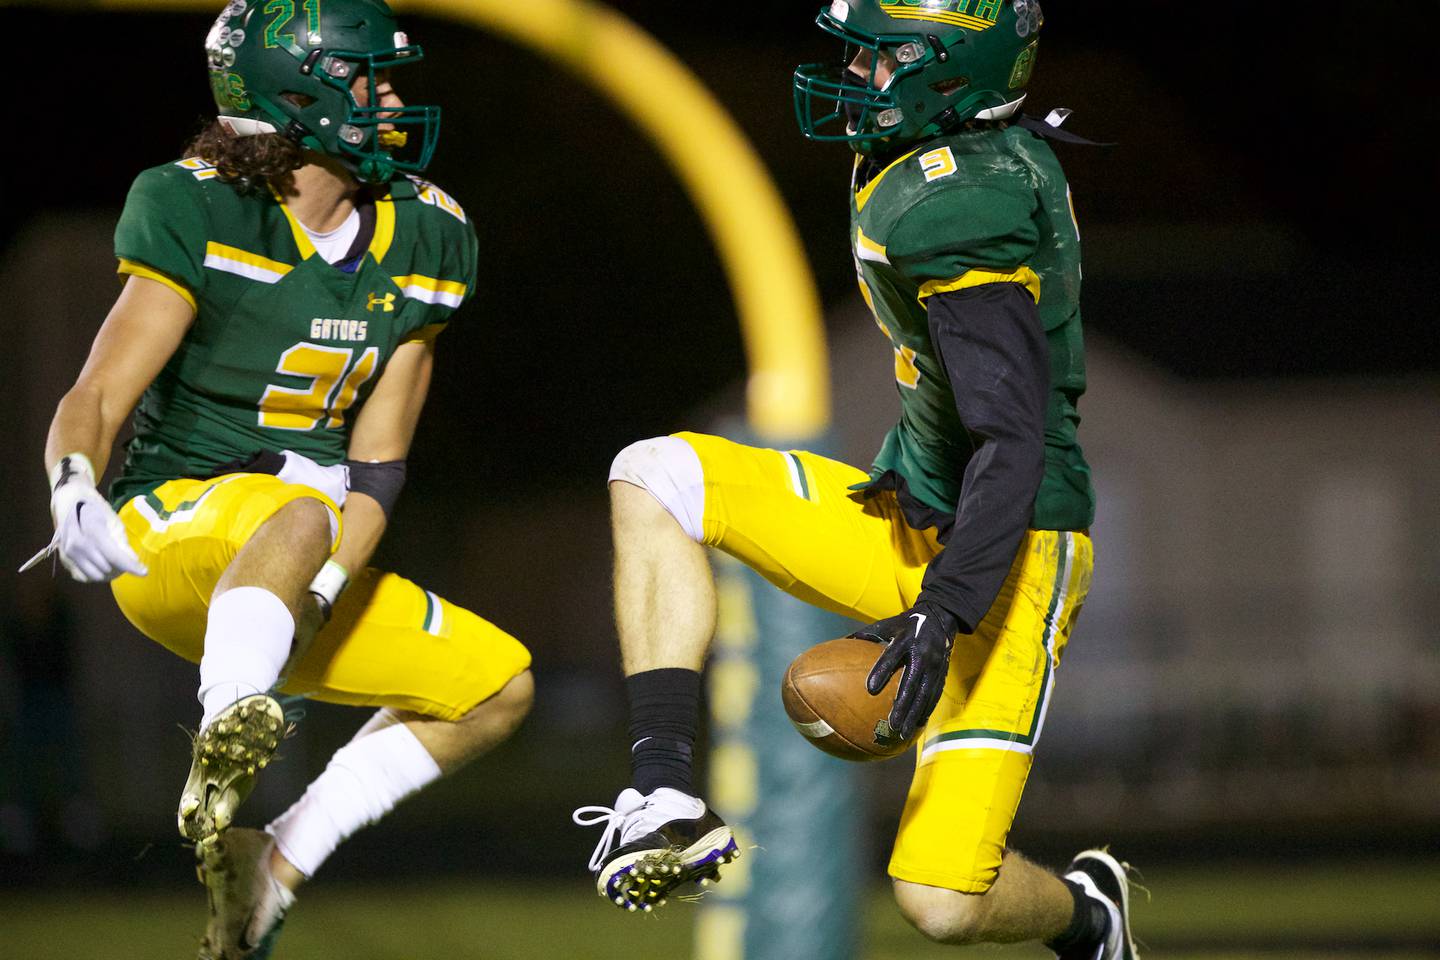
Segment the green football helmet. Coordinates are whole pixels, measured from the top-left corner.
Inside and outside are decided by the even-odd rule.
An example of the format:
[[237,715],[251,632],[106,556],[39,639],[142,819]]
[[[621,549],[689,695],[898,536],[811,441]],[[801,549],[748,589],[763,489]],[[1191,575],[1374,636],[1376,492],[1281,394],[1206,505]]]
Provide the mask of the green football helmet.
[[[794,73],[794,104],[801,131],[811,140],[849,142],[858,153],[870,154],[944,133],[971,119],[1004,119],[1019,110],[1033,68],[1043,17],[1038,0],[835,0],[816,18],[818,26],[846,43],[846,58],[840,63],[800,65]],[[860,48],[870,52],[868,75],[862,75],[849,68]],[[893,74],[882,84],[876,82],[881,53],[894,60]]]
[[[378,74],[421,61],[422,49],[409,43],[384,0],[230,0],[211,28],[205,42],[212,89],[222,123],[237,137],[276,132],[307,148],[337,158],[363,182],[388,182],[398,171],[419,172],[429,164],[439,135],[439,106],[381,107],[377,96]],[[351,90],[358,77],[368,84],[368,106],[360,106]]]

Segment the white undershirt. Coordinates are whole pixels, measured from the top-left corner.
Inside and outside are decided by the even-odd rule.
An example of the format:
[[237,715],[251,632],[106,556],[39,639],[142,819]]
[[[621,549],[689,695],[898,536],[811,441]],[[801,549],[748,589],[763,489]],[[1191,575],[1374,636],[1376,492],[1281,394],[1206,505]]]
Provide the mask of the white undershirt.
[[357,236],[360,225],[359,210],[352,210],[348,217],[335,229],[323,233],[312,230],[301,223],[300,225],[313,244],[320,256],[327,262],[333,264],[342,259],[349,250]]

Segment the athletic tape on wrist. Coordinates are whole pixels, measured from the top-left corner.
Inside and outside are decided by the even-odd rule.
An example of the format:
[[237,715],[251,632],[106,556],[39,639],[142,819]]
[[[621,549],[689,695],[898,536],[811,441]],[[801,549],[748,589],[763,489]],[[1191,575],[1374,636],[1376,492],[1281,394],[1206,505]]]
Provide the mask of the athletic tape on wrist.
[[327,560],[310,584],[308,589],[311,594],[315,596],[324,620],[329,621],[332,609],[339,596],[348,583],[348,571],[340,564],[333,560]]
[[93,487],[96,483],[96,474],[92,463],[84,453],[75,452],[63,456],[48,472],[49,487],[52,493],[62,485],[79,480]]
[[332,604],[340,598],[340,593],[350,581],[350,572],[333,560],[326,560],[325,564],[310,582],[310,592],[319,594]]

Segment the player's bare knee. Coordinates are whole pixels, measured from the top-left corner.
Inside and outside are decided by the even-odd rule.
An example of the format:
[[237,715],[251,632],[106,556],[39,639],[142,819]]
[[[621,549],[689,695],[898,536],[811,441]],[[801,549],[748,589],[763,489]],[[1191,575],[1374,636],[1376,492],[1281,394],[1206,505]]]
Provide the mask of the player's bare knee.
[[530,711],[534,697],[534,683],[532,673],[527,669],[509,680],[502,688],[474,707],[457,721],[460,730],[469,731],[468,736],[486,749],[508,738],[517,729]]
[[934,942],[955,945],[971,944],[983,941],[985,907],[984,896],[895,880],[893,887],[896,902],[903,917],[924,936]]
[[322,545],[327,551],[331,540],[331,510],[322,500],[306,496],[286,503],[271,519],[282,523],[287,534],[298,542],[307,546],[314,544]]
[[492,699],[499,719],[512,730],[518,726],[528,714],[533,704],[534,696],[534,682],[532,672],[528,669],[513,677]]
[[609,475],[613,515],[617,527],[653,523],[667,514],[674,519],[689,538],[698,542],[703,540],[704,477],[699,457],[688,443],[678,437],[666,436],[639,441],[624,448],[613,460]]

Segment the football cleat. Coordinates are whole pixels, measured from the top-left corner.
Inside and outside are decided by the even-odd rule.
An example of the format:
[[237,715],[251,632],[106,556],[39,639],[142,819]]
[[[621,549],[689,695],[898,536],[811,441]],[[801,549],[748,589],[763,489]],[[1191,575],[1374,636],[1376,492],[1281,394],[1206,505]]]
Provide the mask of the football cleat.
[[230,824],[238,808],[253,789],[256,775],[270,762],[279,743],[286,733],[286,721],[280,704],[270,695],[260,694],[242,698],[216,716],[194,740],[191,769],[180,800],[177,816],[181,836],[198,844],[212,843]]
[[739,850],[730,828],[698,798],[671,788],[659,788],[647,796],[630,787],[619,794],[614,807],[592,806],[578,808],[571,817],[579,826],[603,824],[606,829],[589,862],[590,869],[595,872],[597,893],[629,912],[648,912],[665,904],[672,890],[694,881],[703,887],[720,879],[720,867],[738,858]]
[[[1104,940],[1093,950],[1084,951],[1084,960],[1139,960],[1129,923],[1129,897],[1128,864],[1118,861],[1103,849],[1090,849],[1077,854],[1067,867],[1064,878],[1080,885],[1090,897],[1100,902],[1106,911],[1109,920]],[[1078,951],[1062,956],[1061,960],[1081,960]]]
[[228,831],[215,842],[197,846],[197,875],[206,889],[209,906],[209,921],[199,952],[199,960],[265,960],[270,956],[288,910],[294,904],[294,894],[274,877],[270,865],[275,843],[274,838],[259,830],[236,828]]

